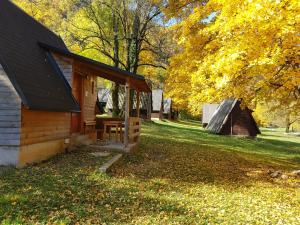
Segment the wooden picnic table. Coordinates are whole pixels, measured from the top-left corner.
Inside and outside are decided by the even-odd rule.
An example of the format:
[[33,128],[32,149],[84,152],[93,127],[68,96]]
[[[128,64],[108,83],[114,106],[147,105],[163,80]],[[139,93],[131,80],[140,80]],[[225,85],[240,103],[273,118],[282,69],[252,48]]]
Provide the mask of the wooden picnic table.
[[103,131],[104,137],[103,135],[104,139],[107,139],[107,131],[108,133],[108,140],[111,140],[112,128],[115,128],[116,140],[117,141],[121,141],[122,143],[123,137],[123,133],[124,121],[118,121],[114,120],[110,121],[111,120],[105,120],[104,122],[103,120],[104,129],[104,133]]

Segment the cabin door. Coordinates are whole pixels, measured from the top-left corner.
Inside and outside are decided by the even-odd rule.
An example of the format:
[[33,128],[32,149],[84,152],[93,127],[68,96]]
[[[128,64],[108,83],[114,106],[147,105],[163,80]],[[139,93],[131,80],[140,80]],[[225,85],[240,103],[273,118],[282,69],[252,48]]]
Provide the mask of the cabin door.
[[[83,90],[83,79],[80,75],[75,73],[73,77],[73,82],[72,89],[73,95],[77,101],[79,105],[81,110],[82,110],[82,104],[83,98],[82,100]],[[71,133],[81,133],[82,131],[82,114],[80,113],[72,113],[71,124]]]

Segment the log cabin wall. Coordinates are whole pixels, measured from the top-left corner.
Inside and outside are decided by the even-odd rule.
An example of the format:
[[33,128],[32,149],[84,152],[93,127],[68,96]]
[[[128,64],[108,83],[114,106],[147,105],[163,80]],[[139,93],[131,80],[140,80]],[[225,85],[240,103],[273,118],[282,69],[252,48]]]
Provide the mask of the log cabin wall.
[[1,154],[0,161],[0,165],[15,165],[18,163],[18,159],[20,140],[21,115],[21,100],[15,89],[9,79],[3,68],[0,63],[0,156]]
[[[81,117],[80,124],[81,122],[82,132],[84,129],[84,122],[87,121],[95,120],[95,108],[97,97],[97,77],[90,71],[86,69],[82,66],[75,65],[71,60],[63,57],[53,53],[53,55],[60,69],[72,88],[74,84],[74,76],[82,76],[82,94],[80,102],[81,110]],[[90,136],[93,140],[96,138],[96,132],[90,132]],[[74,92],[73,94],[75,97],[76,95]]]
[[21,113],[21,100],[14,88],[3,68],[0,63],[0,156],[1,154],[0,161],[0,165],[16,165],[17,163],[19,150],[20,140]]
[[72,87],[74,75],[73,72],[77,74],[75,75],[82,76],[83,78],[83,83],[82,88],[83,86],[82,107],[81,105],[82,111],[82,118],[83,118],[82,122],[86,121],[87,120],[95,120],[95,106],[97,98],[97,94],[96,85],[97,77],[87,70],[83,68],[80,69],[79,73],[76,73],[75,70],[73,71],[73,67],[71,61],[55,54],[53,55],[57,63],[65,77],[69,83],[71,87]]
[[19,165],[21,167],[27,164],[44,160],[56,154],[64,151],[68,146],[65,142],[70,136],[71,113],[65,112],[32,111],[22,107],[21,139],[21,144],[20,151],[18,167]]

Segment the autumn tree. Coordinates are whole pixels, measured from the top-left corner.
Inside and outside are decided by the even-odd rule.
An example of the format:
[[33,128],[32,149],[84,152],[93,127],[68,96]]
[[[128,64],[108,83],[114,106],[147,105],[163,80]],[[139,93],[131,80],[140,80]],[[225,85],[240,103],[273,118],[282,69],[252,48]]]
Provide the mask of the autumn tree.
[[14,0],[12,1],[16,4],[30,15],[43,24],[61,36],[65,36],[66,32],[66,23],[71,14],[78,9],[78,5],[73,2],[74,1],[68,0]]
[[[160,8],[162,4],[158,1],[148,0],[63,0],[47,0],[43,1],[37,0],[14,0],[20,6],[28,13],[57,33],[62,36],[65,42],[71,50],[83,55],[134,73],[140,72],[147,75],[148,78],[153,78],[156,83],[156,77],[164,77],[166,68],[170,54],[170,50],[166,47],[169,42],[168,33],[165,29]],[[119,114],[118,96],[119,88],[119,84],[113,84],[113,111],[115,115]]]
[[[81,50],[95,55],[104,56],[108,63],[112,64],[117,67],[136,74],[140,68],[143,72],[145,67],[149,67],[165,69],[166,55],[163,51],[164,37],[158,41],[151,36],[159,34],[163,26],[157,21],[161,15],[160,6],[154,2],[149,0],[113,0],[109,1],[95,0],[84,0],[84,5],[71,22],[70,31],[71,42],[75,43]],[[118,96],[119,90],[119,85],[114,83],[113,90],[113,111],[115,115],[119,114]]]
[[286,134],[287,133],[291,132],[291,128],[297,128],[299,129],[300,122],[300,118],[299,109],[295,110],[286,106],[282,106],[280,107],[272,101],[270,102],[263,103],[263,102],[258,103],[253,114],[256,120],[259,124],[259,125],[264,127],[273,126],[285,127]]
[[182,108],[187,107],[195,114],[199,113],[199,103],[217,101],[231,97],[243,99],[244,104],[253,109],[259,101],[264,102],[273,101],[278,107],[283,106],[296,113],[300,103],[299,39],[300,3],[296,0],[225,0],[195,1],[188,0],[170,1],[165,11],[170,17],[177,18],[177,23],[172,27],[176,32],[176,39],[181,52],[171,59],[167,88],[170,95]]

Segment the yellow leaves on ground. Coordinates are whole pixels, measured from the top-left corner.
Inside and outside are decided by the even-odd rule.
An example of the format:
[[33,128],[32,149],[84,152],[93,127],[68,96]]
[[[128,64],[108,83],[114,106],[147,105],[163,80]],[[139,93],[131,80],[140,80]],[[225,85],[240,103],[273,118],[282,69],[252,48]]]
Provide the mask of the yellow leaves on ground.
[[268,169],[279,170],[286,174],[298,168],[300,156],[300,141],[298,137],[283,135],[282,130],[274,131],[263,129],[263,135],[256,140],[218,136],[204,132],[199,123],[187,121],[172,122],[166,121],[143,123],[143,129],[139,151],[129,154],[125,154],[121,161],[114,166],[109,174],[99,173],[99,167],[111,157],[99,158],[88,154],[96,150],[87,146],[82,146],[66,154],[59,155],[46,162],[20,170],[11,168],[4,171],[0,168],[0,224],[150,224],[276,224],[299,224],[300,220],[299,207],[299,178],[290,176],[286,180],[269,178]]
[[[195,114],[199,114],[199,104],[194,105],[199,99],[203,102],[219,101],[229,97],[242,98],[248,106],[254,108],[257,101],[277,101],[279,105],[285,105],[295,101],[298,107],[300,103],[300,92],[299,88],[300,82],[299,56],[300,46],[299,38],[300,22],[300,3],[296,0],[280,0],[276,1],[270,0],[236,0],[216,1],[212,0],[204,4],[192,4],[188,6],[193,8],[188,16],[183,13],[173,14],[182,18],[182,22],[174,26],[178,43],[181,47],[181,52],[171,59],[167,84],[167,90],[170,96],[180,103],[180,107],[187,107]],[[181,95],[184,87],[187,94]],[[183,87],[182,82],[187,82]]]

